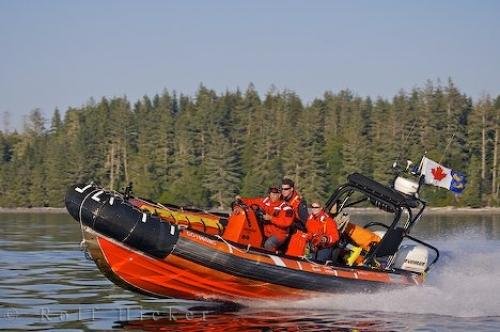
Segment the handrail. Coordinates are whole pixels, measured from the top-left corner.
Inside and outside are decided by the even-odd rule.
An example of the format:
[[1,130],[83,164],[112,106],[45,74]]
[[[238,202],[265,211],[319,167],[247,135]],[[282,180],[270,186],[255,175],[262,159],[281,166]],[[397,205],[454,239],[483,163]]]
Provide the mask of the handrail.
[[[431,245],[425,242],[407,234],[406,233],[403,237],[403,238],[407,238],[415,242],[427,247],[435,252],[436,256],[432,262],[428,265],[424,272],[428,272],[431,266],[435,264],[438,260],[440,256],[439,251],[438,249]],[[363,227],[365,228],[369,228],[373,226],[380,226],[389,229],[389,226],[379,222],[369,222]]]
[[[394,219],[390,226],[384,225],[389,231],[393,231],[396,227],[401,217],[401,209],[396,209],[394,213],[395,215]],[[380,245],[378,245],[373,247],[373,251],[371,249],[366,258],[366,263],[371,264],[375,258],[378,251],[380,247]]]

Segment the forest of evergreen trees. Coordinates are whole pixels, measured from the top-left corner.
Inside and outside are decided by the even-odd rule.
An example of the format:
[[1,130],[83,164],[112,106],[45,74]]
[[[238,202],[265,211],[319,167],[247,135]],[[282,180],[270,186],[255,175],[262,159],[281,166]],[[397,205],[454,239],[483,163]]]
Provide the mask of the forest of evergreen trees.
[[227,207],[237,193],[244,195],[262,195],[270,184],[278,184],[283,175],[294,179],[302,195],[309,201],[318,199],[325,200],[335,187],[344,182],[348,174],[357,171],[387,183],[391,180],[390,166],[397,159],[419,161],[424,152],[432,159],[468,175],[468,184],[462,196],[456,196],[444,189],[426,188],[422,196],[435,206],[496,206],[499,202],[498,161],[500,97],[492,98],[485,96],[475,101],[463,93],[449,80],[446,85],[429,81],[421,88],[399,93],[391,99],[360,97],[350,91],[328,92],[306,106],[293,91],[272,89],[264,96],[259,96],[252,84],[244,91],[229,91],[221,95],[201,85],[194,98],[166,91],[152,97],[146,96],[134,103],[123,97],[88,102],[84,107],[67,109],[63,117],[57,108],[48,122],[39,110],[33,110],[27,118],[22,132],[5,129],[0,132],[0,206],[62,206],[66,189],[70,184],[94,182],[115,190],[120,190],[133,181],[135,195],[165,202],[204,207]]

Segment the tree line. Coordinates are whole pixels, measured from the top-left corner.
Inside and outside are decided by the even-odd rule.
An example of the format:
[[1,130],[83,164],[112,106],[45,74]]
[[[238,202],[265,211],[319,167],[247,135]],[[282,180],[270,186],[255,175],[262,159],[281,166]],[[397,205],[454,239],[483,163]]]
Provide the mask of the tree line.
[[236,194],[251,196],[263,195],[270,184],[277,184],[285,176],[293,179],[302,195],[309,201],[326,199],[335,187],[345,182],[347,174],[358,171],[384,183],[389,183],[393,176],[389,169],[394,161],[410,159],[417,163],[424,152],[429,158],[468,175],[468,184],[463,194],[458,197],[443,189],[426,188],[422,196],[435,206],[497,206],[499,201],[498,156],[500,97],[485,96],[476,101],[461,92],[450,79],[445,85],[429,81],[422,87],[400,92],[390,99],[361,97],[350,91],[328,92],[306,105],[294,91],[270,89],[262,98],[252,84],[244,91],[237,90],[220,93],[201,85],[194,96],[178,95],[174,92],[165,91],[152,97],[146,96],[132,104],[126,97],[103,98],[99,101],[91,100],[83,107],[66,109],[63,116],[57,108],[48,122],[38,108],[29,113],[22,131],[0,130],[0,206],[63,206],[64,193],[70,184],[95,182],[113,190],[121,190],[131,181],[136,195],[163,202],[195,206],[227,208]]

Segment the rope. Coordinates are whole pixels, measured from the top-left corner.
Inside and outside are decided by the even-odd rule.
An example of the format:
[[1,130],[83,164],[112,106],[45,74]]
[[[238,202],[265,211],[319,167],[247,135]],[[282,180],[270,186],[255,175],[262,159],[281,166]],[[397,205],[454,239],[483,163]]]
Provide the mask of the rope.
[[79,208],[79,222],[81,230],[82,240],[80,244],[81,249],[85,244],[86,240],[85,240],[83,227],[82,218],[82,208],[85,201],[94,193],[98,191],[99,190],[94,190],[85,196],[85,197],[82,201],[82,202]]
[[92,258],[89,252],[88,251],[88,246],[87,248],[84,232],[82,218],[82,208],[85,201],[93,194],[100,190],[94,190],[85,196],[79,208],[79,221],[81,232],[82,240],[80,243],[80,250],[83,251],[85,256],[87,260],[92,260]]
[[[138,210],[142,213],[146,213],[142,211],[141,211],[127,202],[126,201],[124,197],[120,192],[114,190],[110,190],[108,191],[104,191],[107,193],[113,196],[113,197],[117,197],[121,199],[121,203],[119,204],[126,204],[131,206]],[[121,241],[124,242],[128,239],[135,229],[139,223],[139,219],[134,226],[129,232],[126,237]]]
[[[101,190],[106,193],[112,194],[113,196],[117,196],[122,199],[122,204],[124,200],[122,195],[118,192],[113,190],[108,191],[101,189],[98,188],[89,192],[83,199],[79,208],[79,221],[82,239],[80,243],[80,249],[84,252],[87,257],[90,256],[87,250],[86,242],[85,237],[84,228],[82,220],[82,211],[83,205],[88,198],[93,194]],[[91,182],[90,185],[93,185],[93,182]]]
[[139,223],[139,222],[138,220],[132,229],[131,229],[127,235],[122,241],[123,242],[124,242],[128,239]]
[[215,237],[223,242],[230,247],[230,248],[235,250],[241,253],[248,253],[250,249],[250,243],[247,247],[246,251],[244,251],[234,246],[228,242],[220,236],[219,235],[215,235]]
[[327,266],[328,261],[323,264],[319,264],[309,259],[308,257],[304,256],[300,256],[300,258],[302,258],[309,263],[315,266]]

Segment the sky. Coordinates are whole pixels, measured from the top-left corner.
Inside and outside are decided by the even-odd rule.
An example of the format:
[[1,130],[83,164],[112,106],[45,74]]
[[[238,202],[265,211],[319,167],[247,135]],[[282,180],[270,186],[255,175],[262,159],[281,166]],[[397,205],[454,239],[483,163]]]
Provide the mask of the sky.
[[450,76],[460,90],[476,100],[487,93],[495,97],[500,94],[500,1],[244,1],[92,1],[0,0],[0,129],[5,130],[9,120],[11,128],[21,129],[23,118],[33,109],[40,108],[48,120],[56,107],[63,112],[69,107],[79,107],[94,99],[125,95],[133,102],[145,95],[151,96],[166,89],[193,96],[201,83],[217,92],[245,90],[252,82],[262,97],[273,86],[294,91],[307,103],[327,91],[352,90],[356,95],[390,98],[400,91],[423,86],[427,80],[447,82]]

